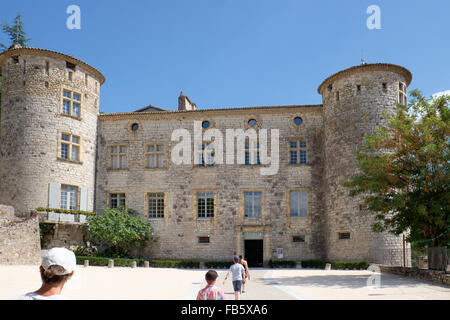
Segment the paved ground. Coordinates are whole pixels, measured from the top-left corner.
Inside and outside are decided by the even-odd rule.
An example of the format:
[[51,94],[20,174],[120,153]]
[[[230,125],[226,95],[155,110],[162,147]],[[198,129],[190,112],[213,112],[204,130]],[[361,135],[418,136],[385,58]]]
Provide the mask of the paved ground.
[[[381,274],[381,288],[367,287],[367,279],[375,274],[365,271],[345,271],[266,269],[251,270],[252,279],[248,282],[246,290],[242,297],[243,300],[257,300],[261,299],[276,300],[311,299],[315,300],[328,299],[338,300],[351,299],[375,300],[384,299],[406,299],[410,300],[439,299],[450,300],[450,288],[393,275]],[[207,270],[145,269],[90,267],[86,268],[79,266],[77,273],[64,290],[64,294],[71,299],[95,299],[106,300],[115,299],[184,300],[195,299],[198,290],[204,286],[204,275]],[[21,294],[36,290],[40,285],[40,278],[38,267],[22,266],[0,266],[0,299],[10,299]],[[228,299],[234,299],[230,277],[223,288]],[[226,270],[218,270],[219,278],[218,285],[222,287],[222,282],[226,274]]]

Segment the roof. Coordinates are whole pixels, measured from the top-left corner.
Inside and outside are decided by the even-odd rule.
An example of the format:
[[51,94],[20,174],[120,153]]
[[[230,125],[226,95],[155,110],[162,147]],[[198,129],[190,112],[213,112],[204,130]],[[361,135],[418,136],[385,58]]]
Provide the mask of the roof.
[[140,112],[138,113],[147,112],[158,112],[165,111],[164,109],[150,105],[148,106],[135,111],[133,112]]
[[332,82],[342,77],[347,76],[351,73],[364,70],[369,71],[379,70],[396,72],[403,75],[405,77],[407,87],[411,83],[412,79],[412,73],[407,69],[401,66],[393,64],[383,63],[377,63],[373,64],[363,64],[346,69],[332,75],[323,81],[321,85],[318,88],[319,94],[322,94],[323,90]]
[[168,110],[151,112],[141,112],[137,111],[133,112],[121,112],[117,113],[101,114],[99,117],[100,119],[122,117],[130,116],[131,117],[140,117],[153,114],[158,115],[169,115],[192,114],[199,114],[221,112],[231,112],[248,111],[252,111],[256,112],[265,111],[282,110],[289,111],[293,109],[303,109],[318,110],[322,110],[323,105],[288,105],[284,106],[270,106],[248,107],[225,108],[207,109],[185,110]]
[[42,55],[59,59],[62,59],[74,64],[78,64],[88,71],[92,73],[100,82],[101,85],[105,82],[105,78],[102,73],[93,67],[86,63],[72,56],[53,51],[48,50],[44,49],[29,47],[23,47],[17,44],[15,44],[8,49],[0,53],[0,67],[5,60],[12,56],[23,54],[36,55]]

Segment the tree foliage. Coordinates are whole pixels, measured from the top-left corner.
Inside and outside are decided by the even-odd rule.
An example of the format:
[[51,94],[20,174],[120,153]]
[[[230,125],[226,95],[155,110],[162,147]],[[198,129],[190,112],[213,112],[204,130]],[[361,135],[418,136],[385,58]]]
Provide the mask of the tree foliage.
[[450,136],[449,109],[450,95],[429,99],[424,98],[418,89],[410,93],[412,98],[408,106],[398,104],[395,114],[390,115],[386,113],[387,124],[378,128],[376,134],[365,136],[361,152],[356,155],[357,162],[360,172],[342,184],[349,188],[351,196],[361,196],[366,207],[376,215],[373,230],[378,232],[387,231],[398,235],[408,231],[408,241],[437,246],[448,245],[450,237],[448,230],[450,223],[449,162]]
[[88,230],[94,241],[109,248],[114,252],[120,252],[126,255],[133,246],[145,246],[148,242],[153,232],[152,228],[149,224],[144,222],[137,216],[132,215],[134,212],[124,210],[123,208],[115,208],[111,209],[107,209],[103,215],[96,215],[88,218],[89,224]]
[[[3,23],[1,26],[2,30],[7,34],[11,42],[11,44],[19,44],[24,47],[26,46],[31,39],[27,38],[26,32],[25,31],[24,24],[21,19],[21,15],[19,11],[16,17],[13,21],[12,26],[7,23]],[[0,44],[0,47],[7,48],[7,46],[3,44]]]

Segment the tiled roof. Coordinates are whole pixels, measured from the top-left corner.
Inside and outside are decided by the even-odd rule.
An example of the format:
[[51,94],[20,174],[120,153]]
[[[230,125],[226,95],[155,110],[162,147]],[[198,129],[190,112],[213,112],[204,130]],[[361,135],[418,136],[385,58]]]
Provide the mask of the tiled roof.
[[160,115],[181,114],[209,113],[220,112],[250,111],[261,111],[281,109],[315,109],[320,110],[324,106],[320,105],[288,105],[284,106],[270,106],[248,107],[222,108],[211,109],[184,110],[170,110],[150,112],[124,112],[104,114],[100,115],[100,118],[104,118],[120,116],[137,116],[145,114],[156,114]]

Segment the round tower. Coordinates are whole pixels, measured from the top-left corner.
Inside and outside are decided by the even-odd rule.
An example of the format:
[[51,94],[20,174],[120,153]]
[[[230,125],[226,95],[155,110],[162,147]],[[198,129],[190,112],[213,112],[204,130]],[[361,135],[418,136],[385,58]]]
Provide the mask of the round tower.
[[98,70],[71,56],[46,50],[15,45],[0,54],[0,64],[2,71],[2,90],[0,136],[0,204],[14,206],[19,214],[26,215],[32,210],[38,207],[59,208],[92,211],[93,205],[95,174],[97,119],[99,111],[100,87],[106,79]]
[[318,91],[323,97],[324,119],[324,140],[325,160],[324,173],[325,209],[327,225],[327,256],[329,260],[361,260],[365,259],[370,262],[387,264],[402,265],[402,239],[387,233],[374,233],[371,228],[374,221],[374,214],[366,211],[360,206],[361,198],[352,198],[348,196],[350,190],[340,185],[341,181],[348,179],[358,172],[355,156],[360,150],[365,133],[375,133],[375,128],[384,122],[383,109],[394,110],[397,102],[406,103],[406,90],[412,79],[410,71],[400,66],[389,64],[379,63],[377,64],[364,64],[347,69],[330,76],[319,86]]

